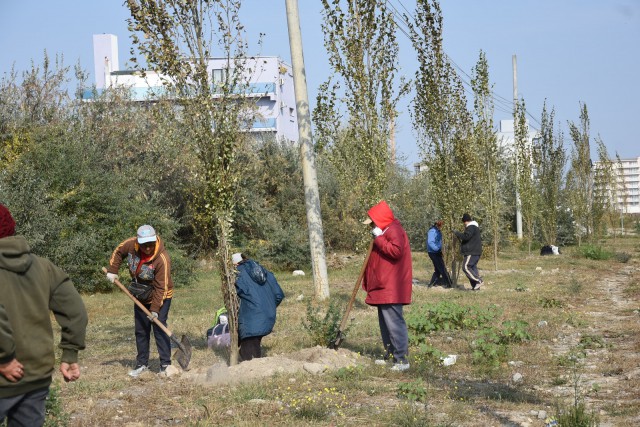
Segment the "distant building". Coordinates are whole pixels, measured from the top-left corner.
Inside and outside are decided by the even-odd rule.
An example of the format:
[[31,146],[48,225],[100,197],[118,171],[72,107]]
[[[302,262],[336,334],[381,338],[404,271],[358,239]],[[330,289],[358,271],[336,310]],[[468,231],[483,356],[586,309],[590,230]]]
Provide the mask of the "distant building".
[[[293,79],[291,67],[277,57],[265,56],[247,58],[247,70],[252,70],[249,79],[249,87],[246,91],[246,96],[255,98],[261,119],[253,124],[251,131],[266,135],[271,135],[280,140],[298,142],[298,126]],[[152,101],[165,91],[163,84],[168,78],[151,71],[146,71],[144,78],[141,72],[133,70],[120,70],[119,64],[117,36],[109,34],[93,35],[95,80],[95,93],[100,94],[108,87],[129,87],[131,99],[138,102]],[[227,60],[223,58],[209,58],[208,72],[211,74],[212,92],[216,93],[216,86],[224,76]],[[94,97],[94,90],[86,90],[83,95],[83,99],[90,100]]]
[[[613,164],[614,172],[617,178],[617,187],[615,193],[617,199],[616,204],[617,210],[623,213],[636,214],[640,214],[640,157],[628,159],[621,159],[619,163],[616,160],[612,160]],[[594,162],[594,168],[598,168],[601,162]],[[615,194],[611,190],[609,194]]]
[[[500,151],[503,151],[508,156],[513,156],[515,153],[515,144],[514,119],[509,119],[507,120],[500,120],[498,130],[496,133]],[[528,144],[530,148],[533,144],[533,141],[539,137],[539,132],[531,127],[527,121],[526,125],[528,130]]]

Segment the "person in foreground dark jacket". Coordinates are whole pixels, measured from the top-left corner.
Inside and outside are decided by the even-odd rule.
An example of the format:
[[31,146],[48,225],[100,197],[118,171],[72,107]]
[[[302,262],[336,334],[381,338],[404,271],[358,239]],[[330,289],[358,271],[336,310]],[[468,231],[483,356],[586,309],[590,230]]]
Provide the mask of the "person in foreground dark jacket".
[[23,236],[15,235],[15,222],[7,208],[0,204],[0,423],[6,420],[9,426],[43,426],[45,419],[45,405],[53,375],[55,359],[53,330],[50,315],[52,311],[61,329],[61,338],[59,346],[62,350],[59,369],[65,381],[75,381],[80,378],[80,367],[78,363],[78,351],[85,349],[85,337],[88,318],[83,301],[66,273],[48,260],[32,254],[29,246]]
[[454,231],[454,233],[461,243],[461,252],[463,256],[463,270],[469,281],[473,290],[479,290],[484,284],[483,280],[478,271],[477,265],[482,254],[482,245],[480,229],[477,222],[473,220],[469,214],[465,213],[462,218],[465,228],[465,232],[460,232]]
[[261,346],[261,339],[272,332],[276,319],[276,309],[285,296],[274,275],[254,260],[249,259],[243,254],[237,253],[232,255],[232,260],[237,269],[238,273],[236,280],[236,291],[239,299],[238,328],[241,360],[245,361],[262,357]]

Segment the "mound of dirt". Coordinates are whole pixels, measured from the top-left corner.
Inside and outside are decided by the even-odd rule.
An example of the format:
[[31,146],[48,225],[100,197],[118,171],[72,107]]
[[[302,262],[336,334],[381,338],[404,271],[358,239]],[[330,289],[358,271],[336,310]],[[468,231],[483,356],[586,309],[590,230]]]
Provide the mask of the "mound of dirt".
[[303,349],[294,353],[271,356],[246,361],[234,366],[227,366],[226,363],[221,362],[207,368],[199,368],[183,373],[181,378],[206,385],[215,385],[248,382],[256,379],[268,377],[278,373],[284,373],[291,374],[303,372],[313,375],[321,374],[326,371],[331,371],[346,367],[369,364],[370,360],[358,354],[345,349],[334,350],[317,346],[316,347]]

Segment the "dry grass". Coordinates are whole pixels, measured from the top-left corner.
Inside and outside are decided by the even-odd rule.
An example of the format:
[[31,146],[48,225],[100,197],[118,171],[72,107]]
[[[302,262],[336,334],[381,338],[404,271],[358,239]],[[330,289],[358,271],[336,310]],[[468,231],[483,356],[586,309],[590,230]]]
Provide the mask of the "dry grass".
[[[207,386],[180,379],[146,375],[134,380],[126,375],[136,361],[133,334],[132,303],[120,293],[84,296],[90,318],[87,349],[82,354],[83,377],[77,383],[61,384],[60,396],[72,426],[223,425],[245,426],[268,425],[294,426],[305,425],[398,425],[411,426],[544,425],[537,417],[540,410],[552,415],[556,404],[571,404],[577,389],[589,409],[599,414],[601,421],[610,425],[637,425],[640,421],[640,403],[637,398],[640,375],[640,238],[621,238],[603,243],[611,250],[632,254],[629,262],[586,260],[569,247],[559,257],[541,257],[516,251],[504,252],[494,272],[490,260],[481,260],[480,267],[488,286],[480,292],[414,286],[414,304],[406,309],[447,299],[462,305],[500,306],[503,319],[528,321],[532,341],[510,346],[509,360],[496,367],[472,362],[471,347],[476,337],[475,330],[434,333],[429,343],[447,354],[458,354],[457,364],[447,368],[427,362],[413,349],[412,369],[399,375],[372,364],[313,376],[303,374],[281,375],[240,385]],[[213,312],[222,305],[217,274],[203,271],[194,287],[177,289],[172,307],[169,326],[177,335],[188,334],[194,347],[191,367],[208,367],[219,361],[213,352],[207,350],[204,334],[213,319]],[[313,345],[302,326],[307,300],[314,294],[310,276],[294,277],[284,273],[277,275],[287,297],[279,308],[276,330],[262,341],[267,355],[286,354]],[[381,351],[376,311],[363,303],[364,293],[360,293],[352,312],[353,323],[343,347],[371,358]],[[344,268],[329,270],[332,297],[346,304],[364,257],[354,256],[344,262]],[[423,252],[414,254],[414,277],[424,282],[430,277],[430,262]],[[398,385],[405,382],[422,394],[417,402],[398,397]],[[570,352],[582,351],[580,363],[571,365]],[[151,370],[158,369],[157,355],[152,342]],[[523,375],[522,382],[513,383],[515,372]]]

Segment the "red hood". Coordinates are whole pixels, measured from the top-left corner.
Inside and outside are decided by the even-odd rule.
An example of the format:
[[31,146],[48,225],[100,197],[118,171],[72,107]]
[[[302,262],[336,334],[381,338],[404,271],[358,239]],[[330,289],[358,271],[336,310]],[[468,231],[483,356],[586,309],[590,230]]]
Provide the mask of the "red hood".
[[384,200],[376,205],[369,209],[368,214],[377,227],[383,229],[390,225],[395,219],[393,212]]

